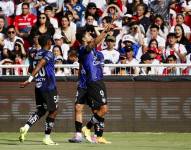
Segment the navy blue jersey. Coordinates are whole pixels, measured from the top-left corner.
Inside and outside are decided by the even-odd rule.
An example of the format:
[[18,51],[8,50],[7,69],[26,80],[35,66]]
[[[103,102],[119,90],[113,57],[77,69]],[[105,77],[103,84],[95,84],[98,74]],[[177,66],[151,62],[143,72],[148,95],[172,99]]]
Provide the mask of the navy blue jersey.
[[95,48],[93,49],[89,52],[87,52],[86,47],[84,47],[84,46],[80,48],[79,53],[79,61],[82,66],[82,70],[80,72],[80,82],[78,83],[82,84],[79,86],[83,86],[83,84],[87,84],[94,81],[98,81],[103,79],[103,70],[104,58],[103,54],[95,49]]
[[81,88],[87,88],[86,81],[87,81],[86,72],[83,66],[81,64],[79,72],[79,79],[78,86]]
[[54,70],[55,72],[54,63],[54,56],[52,52],[42,49],[38,51],[37,52],[32,62],[33,64],[33,68],[35,68],[35,67],[41,59],[45,59],[46,60],[46,64],[41,69],[35,77],[36,83],[36,88],[38,88],[42,91],[49,91],[55,89],[56,89],[56,83],[55,74]]

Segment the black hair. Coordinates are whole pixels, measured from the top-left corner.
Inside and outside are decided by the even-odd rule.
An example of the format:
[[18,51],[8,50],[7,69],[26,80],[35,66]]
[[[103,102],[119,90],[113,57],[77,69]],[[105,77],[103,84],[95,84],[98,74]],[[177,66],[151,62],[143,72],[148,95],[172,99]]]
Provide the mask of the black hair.
[[159,31],[159,26],[155,25],[157,24],[152,24],[150,27],[150,29],[155,28]]
[[50,35],[48,34],[43,35],[39,36],[39,40],[38,38],[39,44],[42,46],[40,47],[45,47],[43,46],[47,45],[47,43],[50,39],[52,42],[52,39]]
[[157,49],[158,47],[158,41],[155,39],[151,39],[148,45],[148,49],[149,47],[150,49],[151,43],[155,41],[157,44]]
[[47,6],[46,6],[44,10],[46,11],[47,10],[51,10],[52,12],[53,8],[53,7],[49,5]]
[[154,19],[155,21],[158,17],[159,18],[161,19],[163,23],[161,24],[160,29],[164,32],[165,23],[164,19],[161,15],[157,14]]
[[15,30],[15,26],[14,25],[10,25],[7,27],[7,31],[12,28]]
[[107,24],[108,23],[112,23],[113,20],[111,16],[106,16],[102,18],[102,21],[105,20]]
[[167,59],[168,61],[169,58],[173,58],[174,61],[178,60],[176,59],[178,58],[174,55],[172,54],[168,56]]
[[25,2],[22,4],[22,8],[25,4],[29,9],[30,4],[29,6],[29,3]]

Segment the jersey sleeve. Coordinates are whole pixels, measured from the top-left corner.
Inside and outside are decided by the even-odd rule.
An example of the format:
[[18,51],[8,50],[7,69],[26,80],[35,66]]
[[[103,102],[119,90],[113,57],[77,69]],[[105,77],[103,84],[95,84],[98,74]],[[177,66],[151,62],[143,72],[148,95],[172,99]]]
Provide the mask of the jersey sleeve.
[[47,51],[44,56],[43,58],[47,61],[45,62],[48,62],[54,60],[54,56],[52,52],[48,51]]

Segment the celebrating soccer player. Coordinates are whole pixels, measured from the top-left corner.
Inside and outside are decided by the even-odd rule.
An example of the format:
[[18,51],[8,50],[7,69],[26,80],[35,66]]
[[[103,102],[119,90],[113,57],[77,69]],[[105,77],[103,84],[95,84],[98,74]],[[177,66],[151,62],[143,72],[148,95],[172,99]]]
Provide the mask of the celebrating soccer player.
[[57,145],[57,143],[53,142],[51,138],[50,139],[50,134],[54,125],[54,122],[57,114],[58,104],[58,99],[54,69],[54,58],[53,53],[49,51],[51,47],[52,43],[52,40],[50,36],[46,35],[38,37],[39,42],[42,47],[42,49],[37,51],[33,59],[30,63],[30,68],[33,67],[33,69],[30,77],[24,82],[20,84],[20,87],[23,88],[29,84],[30,84],[33,79],[35,78],[36,82],[35,91],[35,95],[37,110],[30,116],[28,120],[24,126],[20,128],[20,135],[19,139],[22,143],[25,139],[25,137],[30,127],[36,122],[43,116],[45,115],[48,110],[48,114],[46,118],[45,127],[45,136],[43,140],[43,143],[47,145]]

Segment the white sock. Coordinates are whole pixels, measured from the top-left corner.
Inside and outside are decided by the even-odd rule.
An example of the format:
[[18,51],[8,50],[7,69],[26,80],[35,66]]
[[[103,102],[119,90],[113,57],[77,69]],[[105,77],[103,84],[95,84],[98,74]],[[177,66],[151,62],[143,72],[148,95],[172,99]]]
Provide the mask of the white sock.
[[45,134],[45,138],[50,138],[50,135],[49,134]]
[[27,132],[29,130],[30,126],[27,124],[25,124],[24,128],[26,128]]

